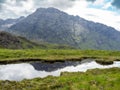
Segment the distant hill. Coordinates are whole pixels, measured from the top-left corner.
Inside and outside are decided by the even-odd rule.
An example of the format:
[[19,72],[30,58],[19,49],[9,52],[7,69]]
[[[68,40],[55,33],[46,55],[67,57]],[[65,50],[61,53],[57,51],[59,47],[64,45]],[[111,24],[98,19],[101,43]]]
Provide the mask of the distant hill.
[[22,37],[17,37],[13,35],[9,34],[11,33],[2,32],[4,31],[0,32],[0,48],[4,48],[17,49],[31,48],[35,48],[40,46],[39,45],[28,40]]
[[76,47],[82,49],[95,49],[114,50],[120,50],[120,32],[111,27],[99,23],[95,23],[91,21],[88,21],[78,16],[73,16],[54,8],[39,8],[33,13],[17,23],[11,26],[8,31],[9,32],[25,37],[30,40],[47,42],[49,43],[56,44],[65,44]]
[[6,32],[1,31],[0,34],[0,48],[16,49],[30,49],[34,48],[39,49],[73,49],[73,47],[66,45],[59,45],[55,44],[43,43],[39,43],[39,44],[28,40],[23,37],[18,37]]

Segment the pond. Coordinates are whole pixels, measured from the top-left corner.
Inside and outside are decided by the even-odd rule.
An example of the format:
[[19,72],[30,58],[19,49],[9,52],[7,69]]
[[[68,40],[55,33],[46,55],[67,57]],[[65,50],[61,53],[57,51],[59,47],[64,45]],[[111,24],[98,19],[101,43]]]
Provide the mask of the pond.
[[14,64],[0,65],[0,80],[4,80],[19,81],[25,79],[30,79],[38,77],[42,78],[46,77],[50,75],[55,76],[60,76],[61,72],[85,72],[89,69],[101,68],[99,69],[105,68],[120,67],[120,61],[114,61],[113,64],[109,65],[103,65],[99,64],[95,61],[94,60],[86,59],[87,60],[77,61],[72,61],[56,62],[52,63],[42,62],[34,62],[26,63]]

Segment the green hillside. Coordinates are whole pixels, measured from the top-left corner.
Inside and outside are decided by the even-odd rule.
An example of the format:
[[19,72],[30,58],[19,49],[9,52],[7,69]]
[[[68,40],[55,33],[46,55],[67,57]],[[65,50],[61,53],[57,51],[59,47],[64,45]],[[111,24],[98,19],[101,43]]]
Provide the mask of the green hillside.
[[0,34],[0,48],[13,49],[34,49],[32,48],[36,49],[35,48],[41,49],[39,48],[46,49],[51,48],[58,49],[62,49],[73,48],[73,47],[66,45],[51,44],[43,42],[38,44],[37,42],[33,42],[29,40],[25,39],[27,38],[21,37],[20,36],[18,37],[13,35],[9,33],[1,31]]

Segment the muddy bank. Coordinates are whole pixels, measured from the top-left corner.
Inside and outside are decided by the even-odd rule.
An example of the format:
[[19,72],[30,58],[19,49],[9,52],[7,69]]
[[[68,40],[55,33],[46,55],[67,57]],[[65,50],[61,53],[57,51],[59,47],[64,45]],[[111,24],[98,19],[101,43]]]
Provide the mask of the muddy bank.
[[[110,60],[106,58],[98,57],[83,57],[79,58],[71,58],[65,59],[67,58],[63,59],[57,59],[53,60],[49,59],[45,59],[33,58],[20,59],[6,60],[0,60],[0,65],[9,64],[21,63],[30,62],[37,62],[38,61],[50,63],[59,62],[72,61],[81,61],[85,59],[93,59],[98,63],[102,65],[108,65],[113,64],[113,61],[120,61],[120,59],[116,59]],[[102,58],[102,59],[101,60],[101,58]]]

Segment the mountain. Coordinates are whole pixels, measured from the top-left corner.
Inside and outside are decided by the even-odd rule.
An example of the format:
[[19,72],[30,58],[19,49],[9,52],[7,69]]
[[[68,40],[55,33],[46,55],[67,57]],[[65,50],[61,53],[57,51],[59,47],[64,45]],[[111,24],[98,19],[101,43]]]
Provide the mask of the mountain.
[[111,27],[99,23],[91,22],[93,21],[88,21],[78,16],[73,16],[54,8],[39,8],[33,13],[17,23],[11,26],[8,31],[17,35],[23,36],[30,40],[33,40],[39,42],[39,41],[51,43],[60,44],[65,44],[69,45],[82,49],[95,49],[114,50],[120,50],[120,32]]
[[24,17],[22,15],[20,18],[14,19],[8,19],[4,20],[0,19],[0,31],[4,31],[3,30],[5,31],[10,27],[20,21],[24,19]]

